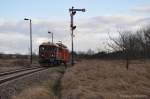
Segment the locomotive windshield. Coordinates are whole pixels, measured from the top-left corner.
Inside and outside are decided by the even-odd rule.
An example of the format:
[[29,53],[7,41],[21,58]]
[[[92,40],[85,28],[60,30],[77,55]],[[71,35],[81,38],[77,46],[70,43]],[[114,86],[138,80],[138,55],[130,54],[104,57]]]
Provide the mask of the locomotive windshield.
[[40,49],[40,51],[56,51],[56,47],[54,46],[41,46]]

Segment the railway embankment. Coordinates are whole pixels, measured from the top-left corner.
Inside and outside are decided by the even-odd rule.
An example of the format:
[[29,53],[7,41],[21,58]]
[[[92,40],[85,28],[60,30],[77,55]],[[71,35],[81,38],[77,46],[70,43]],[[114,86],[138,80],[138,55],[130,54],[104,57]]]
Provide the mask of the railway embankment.
[[[34,99],[48,99],[46,98],[41,98],[45,96],[50,97],[59,97],[59,87],[60,79],[62,76],[65,70],[64,66],[60,66],[58,67],[52,67],[46,70],[41,71],[31,74],[21,77],[18,78],[14,80],[7,82],[4,83],[0,85],[0,99],[32,99],[37,96],[39,97]],[[37,94],[39,95],[34,95]]]

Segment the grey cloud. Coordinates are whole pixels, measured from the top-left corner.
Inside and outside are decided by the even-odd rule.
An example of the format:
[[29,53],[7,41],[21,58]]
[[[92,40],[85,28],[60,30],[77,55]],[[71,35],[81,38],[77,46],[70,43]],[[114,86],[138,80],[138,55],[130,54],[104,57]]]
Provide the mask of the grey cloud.
[[[120,15],[114,15],[110,16],[100,16],[88,18],[86,19],[76,20],[77,29],[75,31],[75,49],[79,51],[80,50],[85,50],[91,48],[96,49],[99,45],[102,49],[104,45],[103,46],[102,42],[107,41],[106,36],[108,32],[114,33],[118,28],[135,30],[139,27],[145,25],[145,24],[150,22],[150,17],[143,17]],[[14,52],[23,53],[28,53],[29,43],[29,23],[24,21],[12,22],[4,21],[0,26],[0,52],[9,52],[16,53]],[[39,43],[37,43],[37,40],[41,39],[45,39],[50,40],[51,36],[47,33],[49,31],[48,30],[54,33],[54,39],[56,42],[60,40],[61,40],[70,47],[70,31],[69,22],[64,21],[58,22],[59,21],[39,20],[33,20],[32,24],[33,28],[33,37],[34,43],[33,41],[34,48],[32,49],[38,53],[38,49]]]
[[1,33],[0,36],[0,52],[9,53],[9,52],[12,53],[27,53],[28,51],[29,46],[27,45],[29,45],[28,38],[28,37],[21,35],[17,33],[12,33],[4,34],[6,33]]
[[[29,24],[28,22],[20,21],[17,22],[13,21],[9,21],[11,22],[5,20],[4,22],[0,24],[0,52],[4,52],[9,53],[9,52],[14,53],[28,53],[29,43]],[[33,47],[34,51],[38,52],[38,48],[39,44],[36,44],[36,39],[41,38],[49,39],[52,36],[48,34],[48,30],[49,30],[54,33],[55,42],[56,41],[62,40],[66,41],[65,39],[69,37],[70,37],[69,31],[69,27],[67,31],[67,29],[66,24],[57,22],[52,22],[44,20],[41,20],[37,22],[35,21],[32,22],[33,42],[34,40],[33,45],[34,45]]]
[[133,16],[129,16],[123,15],[125,16],[121,15],[123,16],[115,15],[117,16],[113,15],[115,16],[99,16],[90,18],[85,20],[85,21],[77,23],[80,24],[79,29],[81,31],[85,33],[89,32],[92,33],[107,33],[112,31],[112,32],[118,29],[126,29],[124,30],[128,29],[126,30],[130,29],[129,30],[135,29],[138,26],[143,26],[140,24],[146,23],[146,20],[144,20],[142,21],[143,18]]
[[[47,35],[48,30],[49,30],[55,33],[55,34],[58,38],[60,37],[62,38],[66,36],[66,34],[64,34],[65,32],[68,33],[69,29],[69,27],[67,31],[67,25],[63,23],[53,22],[48,21],[44,20],[40,21],[36,23],[35,21],[35,24],[33,20],[32,25],[32,27],[33,35],[38,36],[42,37],[40,36],[46,37]],[[12,22],[4,21],[6,22],[2,22],[4,23],[0,25],[0,33],[5,33],[16,32],[20,33],[24,35],[30,35],[28,34],[29,32],[29,23],[27,22],[22,21],[16,22]]]
[[150,13],[150,5],[145,5],[141,6],[138,6],[130,10],[133,12],[138,13],[143,13],[147,14]]

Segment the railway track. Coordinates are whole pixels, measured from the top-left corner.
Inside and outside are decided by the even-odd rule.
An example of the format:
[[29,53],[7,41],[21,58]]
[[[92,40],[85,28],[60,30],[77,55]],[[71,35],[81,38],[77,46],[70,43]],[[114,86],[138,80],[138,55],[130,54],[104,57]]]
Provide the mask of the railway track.
[[28,68],[18,69],[14,71],[0,73],[0,84],[2,84],[8,81],[10,81],[18,78],[23,76],[31,74],[37,72],[48,69],[49,68],[41,67],[37,67],[33,68]]
[[19,72],[29,70],[39,68],[41,67],[31,67],[33,68],[29,67],[31,68],[25,68],[17,69],[10,71],[1,72],[0,75],[0,76],[7,75]]

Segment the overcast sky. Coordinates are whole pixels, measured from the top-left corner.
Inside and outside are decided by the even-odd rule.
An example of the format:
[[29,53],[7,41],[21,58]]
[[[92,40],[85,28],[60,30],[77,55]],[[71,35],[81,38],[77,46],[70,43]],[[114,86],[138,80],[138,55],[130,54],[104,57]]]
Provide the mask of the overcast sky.
[[20,53],[25,54],[29,53],[29,21],[24,21],[24,17],[32,19],[33,35],[33,51],[38,52],[38,47],[42,42],[46,42],[51,40],[51,36],[47,32],[48,30],[54,33],[54,41],[57,42],[61,40],[63,43],[67,45],[69,49],[71,49],[70,24],[70,18],[68,9],[73,6],[76,8],[86,8],[86,13],[81,12],[77,12],[75,16],[75,23],[77,27],[74,33],[75,35],[74,41],[75,45],[75,51],[86,51],[91,48],[93,50],[97,51],[98,49],[102,50],[106,50],[106,44],[108,41],[108,32],[112,36],[117,36],[117,30],[136,30],[148,25],[150,22],[150,0],[4,0],[0,2],[0,52],[5,53]]

